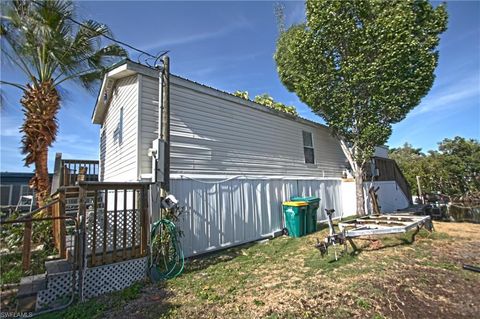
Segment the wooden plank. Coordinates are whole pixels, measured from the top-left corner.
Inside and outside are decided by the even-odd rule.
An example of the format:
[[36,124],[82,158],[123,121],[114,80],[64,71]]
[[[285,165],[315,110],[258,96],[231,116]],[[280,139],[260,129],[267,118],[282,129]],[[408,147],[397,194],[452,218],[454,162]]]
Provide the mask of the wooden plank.
[[[55,248],[60,251],[59,247],[60,245],[60,241],[59,234],[60,232],[59,221],[58,219],[54,219],[52,222],[52,228],[54,243]],[[59,216],[58,209],[58,205],[56,204],[49,208],[51,212],[51,216],[54,218],[58,217]]]
[[115,262],[117,258],[117,216],[118,202],[117,204],[118,198],[118,191],[116,188],[114,191],[114,207],[113,226],[113,262]]
[[62,168],[62,179],[61,179],[63,182],[61,186],[69,186],[70,184],[70,176],[69,169],[67,165],[64,165]]
[[31,248],[32,226],[32,222],[30,221],[25,222],[23,239],[22,252],[22,271],[26,271],[30,269],[31,257]]
[[[66,227],[65,220],[61,219],[58,220],[59,224],[59,234],[60,238],[59,245],[58,249],[60,254],[60,258],[65,259],[67,254],[66,239]],[[65,216],[65,208],[64,195],[61,191],[58,197],[59,201],[57,205],[55,205],[58,213],[59,217],[61,217]]]
[[92,249],[91,263],[94,267],[96,264],[96,259],[95,261],[96,251],[96,242],[97,238],[96,227],[97,219],[98,199],[98,191],[95,191],[94,204],[93,218],[92,237],[92,246],[91,251]]
[[127,229],[127,191],[128,190],[124,189],[124,206],[123,226],[123,248],[122,257],[124,261],[126,258],[126,247]]
[[132,201],[133,205],[132,214],[132,241],[131,239],[132,247],[131,258],[134,258],[136,255],[135,243],[136,233],[136,204],[135,200],[136,190],[133,190],[132,193]]
[[123,189],[134,189],[139,190],[146,185],[150,185],[152,183],[148,182],[127,182],[123,183],[113,182],[79,182],[79,185],[87,190],[98,190],[107,188],[111,190],[116,189],[120,190]]
[[149,226],[148,219],[148,209],[147,204],[148,206],[147,197],[148,192],[146,188],[147,187],[143,187],[141,193],[141,211],[140,209],[141,217],[141,241],[140,250],[141,256],[145,256],[147,254],[148,236],[148,224]]
[[[113,253],[112,251],[107,251],[107,260],[111,261],[114,258]],[[97,259],[102,258],[102,256],[103,252],[98,252],[96,255]],[[91,258],[88,258],[88,266],[90,267],[92,267],[95,266],[91,264]],[[132,250],[131,246],[130,248],[129,246],[126,250],[129,255]],[[137,251],[139,249],[139,245],[137,245],[136,247]]]
[[62,184],[62,182],[61,175],[62,177],[61,170],[62,165],[61,156],[62,154],[57,152],[55,156],[54,169],[54,173],[52,178],[51,187],[51,192],[52,194],[56,192]]
[[55,247],[58,251],[61,258],[66,258],[66,232],[65,221],[57,218],[65,215],[65,211],[63,203],[63,193],[61,192],[56,196],[57,202],[51,208],[51,217],[59,219],[54,219],[52,223],[53,225],[53,234]]
[[62,159],[63,164],[81,163],[82,164],[94,164],[98,165],[99,163],[99,161],[97,160],[86,160],[68,159]]
[[105,264],[106,262],[107,241],[108,221],[108,209],[107,211],[108,203],[108,188],[103,191],[105,192],[104,209],[103,229],[103,253],[102,264]]
[[[85,265],[85,256],[87,247],[87,231],[88,231],[87,227],[86,202],[86,198],[85,189],[79,186],[79,193],[78,202],[79,200],[78,220],[83,220],[80,231],[79,238],[79,245],[76,247],[80,248],[76,250],[76,259],[79,263],[80,269],[82,269]],[[80,273],[80,277],[84,277],[82,273]],[[79,281],[81,285],[82,281]]]

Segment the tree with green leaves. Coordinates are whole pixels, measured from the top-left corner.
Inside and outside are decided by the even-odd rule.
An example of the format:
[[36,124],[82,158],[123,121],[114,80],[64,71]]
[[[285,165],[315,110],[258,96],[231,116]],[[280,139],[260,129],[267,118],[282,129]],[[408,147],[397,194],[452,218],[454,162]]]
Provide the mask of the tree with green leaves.
[[[269,94],[265,93],[260,95],[255,96],[254,101],[254,102],[268,107],[282,112],[296,116],[298,116],[295,106],[289,106],[284,104],[280,102],[275,101]],[[238,97],[242,98],[246,100],[250,100],[249,95],[247,91],[236,91],[232,94]]]
[[417,192],[416,176],[420,176],[423,192],[431,193],[435,193],[439,192],[455,198],[466,197],[478,197],[480,194],[480,144],[477,140],[471,139],[466,139],[458,136],[452,139],[445,139],[439,143],[439,150],[431,150],[426,154],[422,153],[420,149],[413,148],[410,144],[406,144],[402,147],[391,150],[389,156],[397,162],[412,189]]
[[26,84],[13,82],[2,79],[0,83],[18,88],[24,92],[21,102],[25,120],[21,128],[23,135],[22,142],[25,165],[35,164],[35,174],[29,184],[35,191],[39,205],[43,205],[50,192],[48,169],[48,149],[55,140],[58,131],[57,114],[60,108],[59,86],[69,81],[75,81],[88,89],[104,74],[107,65],[111,65],[116,59],[128,55],[124,49],[115,44],[102,45],[101,36],[112,35],[108,27],[92,20],[84,21],[80,27],[72,21],[75,13],[72,1],[16,1],[2,2],[2,10],[0,36],[2,59],[7,60],[18,70],[25,75]]
[[421,176],[424,172],[424,167],[423,167],[425,160],[424,160],[426,155],[422,153],[421,148],[414,148],[410,143],[406,143],[401,147],[397,148],[393,148],[389,150],[389,158],[393,159],[397,163],[400,168],[412,191],[412,194],[418,194],[418,189],[416,180],[416,176]]
[[341,146],[349,162],[356,181],[357,211],[359,215],[365,214],[363,184],[365,166],[373,155],[375,146],[385,144],[391,134],[392,124],[399,122],[412,110],[429,91],[434,81],[434,71],[437,65],[439,36],[447,27],[447,13],[443,4],[435,8],[426,0],[377,1],[372,0],[342,1],[306,0],[306,23],[293,26],[281,33],[278,39],[275,55],[279,77],[288,90],[293,92],[317,114],[324,118],[334,134],[340,141]]
[[472,139],[466,139],[458,136],[453,139],[444,139],[439,145],[439,151],[442,156],[442,165],[446,172],[448,182],[444,187],[447,194],[458,197],[469,196],[473,194],[479,195],[480,191],[480,144],[478,140]]

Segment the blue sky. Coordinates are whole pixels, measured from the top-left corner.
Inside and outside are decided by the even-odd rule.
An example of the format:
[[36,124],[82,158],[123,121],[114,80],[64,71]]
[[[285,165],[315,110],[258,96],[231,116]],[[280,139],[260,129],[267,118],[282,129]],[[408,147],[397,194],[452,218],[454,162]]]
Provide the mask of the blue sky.
[[[247,90],[251,97],[266,92],[283,103],[295,105],[301,116],[321,122],[294,94],[287,91],[278,79],[273,56],[277,34],[277,28],[274,13],[274,2],[157,2],[119,1],[91,2],[76,2],[79,19],[94,19],[110,26],[116,38],[152,53],[165,49],[170,50],[172,73],[227,91]],[[397,147],[407,142],[427,150],[436,148],[437,142],[457,135],[472,138],[480,138],[480,2],[474,1],[448,1],[449,23],[448,30],[443,34],[440,46],[440,59],[433,88],[418,107],[409,114],[406,119],[393,127],[393,133],[388,143],[389,147]],[[62,152],[64,158],[98,159],[99,126],[91,124],[90,118],[97,93],[90,93],[74,85],[68,85],[63,88],[62,108],[59,115],[60,130],[57,141],[50,151],[50,169],[52,169],[55,152]],[[19,149],[21,136],[18,130],[23,120],[19,101],[21,95],[18,90],[2,87],[6,97],[1,115],[0,143],[0,171],[30,171],[34,168],[23,167],[22,156]],[[305,19],[303,2],[286,2],[286,25],[300,22]],[[1,78],[13,82],[26,80],[14,69],[2,63]],[[135,61],[138,55],[132,52],[130,57]]]

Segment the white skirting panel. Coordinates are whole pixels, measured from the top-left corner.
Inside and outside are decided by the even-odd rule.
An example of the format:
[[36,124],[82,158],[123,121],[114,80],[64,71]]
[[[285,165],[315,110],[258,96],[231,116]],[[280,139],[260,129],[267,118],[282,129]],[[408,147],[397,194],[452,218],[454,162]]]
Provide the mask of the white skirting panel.
[[[251,179],[246,178],[217,181],[211,179],[197,180],[186,179],[171,179],[170,192],[179,200],[179,204],[184,207],[185,211],[177,224],[183,232],[182,242],[185,256],[192,256],[260,239],[282,229],[283,221],[282,202],[293,196],[317,196],[321,198],[318,220],[324,220],[324,208],[333,208],[337,211],[336,216],[340,217],[342,210],[341,180]],[[155,213],[156,200],[154,190],[152,204]],[[153,219],[158,219],[154,212]]]
[[[396,181],[377,181],[373,182],[373,187],[379,187],[377,194],[380,207],[382,213],[391,213],[403,209],[407,208],[409,206],[409,202],[406,196],[397,184]],[[372,185],[371,181],[363,184],[368,195],[368,190]],[[370,197],[367,197],[368,207],[371,207]]]

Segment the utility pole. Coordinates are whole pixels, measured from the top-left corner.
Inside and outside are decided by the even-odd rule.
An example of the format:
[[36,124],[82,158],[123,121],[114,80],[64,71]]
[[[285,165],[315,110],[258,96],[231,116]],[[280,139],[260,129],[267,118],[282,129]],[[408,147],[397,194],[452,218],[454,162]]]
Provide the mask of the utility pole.
[[421,185],[420,176],[417,175],[416,177],[418,192],[418,196],[422,204],[424,204],[424,200],[423,199]]
[[163,93],[162,98],[162,103],[163,109],[162,116],[161,135],[165,143],[164,155],[164,181],[162,187],[165,195],[169,193],[170,189],[170,93],[170,85],[169,58],[166,54],[165,56],[163,56],[162,89]]

